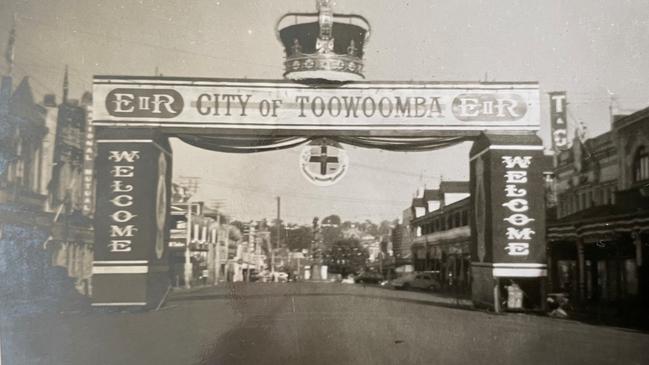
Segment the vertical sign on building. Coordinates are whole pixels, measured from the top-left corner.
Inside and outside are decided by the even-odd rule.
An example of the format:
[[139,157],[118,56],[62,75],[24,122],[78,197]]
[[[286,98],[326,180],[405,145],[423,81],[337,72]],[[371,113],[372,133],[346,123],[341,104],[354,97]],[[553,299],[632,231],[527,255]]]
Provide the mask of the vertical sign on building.
[[566,92],[562,91],[560,92],[553,92],[549,93],[550,97],[550,114],[551,122],[552,146],[554,151],[561,151],[568,148],[567,114],[567,99]]
[[475,303],[496,307],[499,302],[497,286],[501,278],[538,278],[529,282],[541,289],[543,278],[547,275],[545,229],[545,196],[543,178],[544,157],[542,141],[536,136],[483,135],[475,142],[471,152],[471,198],[473,207],[472,234],[472,298]]
[[94,213],[94,169],[95,147],[95,143],[94,128],[92,124],[92,109],[89,105],[86,109],[86,127],[84,133],[83,158],[82,191],[82,211],[85,216],[92,216]]
[[166,145],[161,145],[152,139],[126,140],[98,138],[96,155],[97,187],[93,273],[93,306],[140,306],[156,304],[167,288],[168,282],[166,247],[168,240],[170,190],[166,188],[171,184],[171,156]]

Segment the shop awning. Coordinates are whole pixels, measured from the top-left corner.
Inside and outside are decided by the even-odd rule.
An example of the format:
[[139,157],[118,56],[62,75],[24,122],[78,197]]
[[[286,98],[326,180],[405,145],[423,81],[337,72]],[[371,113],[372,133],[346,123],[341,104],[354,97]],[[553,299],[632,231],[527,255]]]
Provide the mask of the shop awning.
[[564,223],[560,223],[548,224],[547,231],[547,239],[550,241],[575,240],[578,236],[583,238],[594,236],[609,235],[617,233],[630,233],[635,231],[640,232],[649,231],[649,211],[645,211],[640,213],[617,215],[608,215],[586,219],[574,220]]

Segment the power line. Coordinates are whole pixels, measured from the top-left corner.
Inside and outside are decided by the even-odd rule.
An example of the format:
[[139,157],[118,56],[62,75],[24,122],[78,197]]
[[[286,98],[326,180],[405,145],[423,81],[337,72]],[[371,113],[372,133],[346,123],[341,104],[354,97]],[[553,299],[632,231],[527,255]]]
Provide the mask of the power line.
[[[218,60],[222,60],[241,63],[276,69],[281,69],[280,65],[273,65],[254,62],[243,59],[235,59],[231,57],[220,57],[209,54],[202,53],[173,47],[169,47],[142,41],[125,39],[108,34],[102,34],[79,30],[75,30],[75,34],[78,34],[105,40],[111,40],[123,43],[129,43],[152,48],[178,53],[182,53],[197,56]],[[28,18],[20,18],[41,26],[57,29],[61,29],[58,25],[54,25]]]
[[[309,200],[320,200],[329,201],[333,200],[341,202],[353,204],[357,203],[362,204],[373,204],[399,206],[405,206],[409,203],[407,201],[372,199],[357,198],[355,197],[337,196],[329,195],[325,196],[305,193],[300,193],[293,191],[286,191],[279,194]],[[277,191],[266,189],[262,189],[242,186],[233,184],[228,181],[215,179],[211,178],[210,181],[202,181],[201,184],[228,188],[228,189],[244,191],[266,195],[270,195],[277,194]]]

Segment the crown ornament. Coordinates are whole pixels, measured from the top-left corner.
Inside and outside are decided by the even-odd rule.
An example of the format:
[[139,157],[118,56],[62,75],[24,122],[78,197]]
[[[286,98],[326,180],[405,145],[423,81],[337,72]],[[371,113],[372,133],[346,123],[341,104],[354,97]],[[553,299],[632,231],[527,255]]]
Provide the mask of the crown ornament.
[[[371,28],[368,21],[360,15],[334,14],[332,0],[316,0],[317,13],[287,13],[279,19],[276,26],[276,35],[284,47],[285,52],[284,69],[284,78],[303,81],[314,80],[323,80],[337,82],[355,81],[364,79],[363,70],[363,48],[368,42]],[[287,24],[290,18],[294,18],[294,24]]]

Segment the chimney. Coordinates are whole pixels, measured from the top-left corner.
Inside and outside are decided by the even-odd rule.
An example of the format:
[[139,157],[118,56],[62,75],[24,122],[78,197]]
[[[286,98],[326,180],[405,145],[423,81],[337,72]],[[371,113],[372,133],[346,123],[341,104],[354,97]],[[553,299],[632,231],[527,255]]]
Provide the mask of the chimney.
[[65,68],[63,84],[63,94],[62,103],[66,103],[67,101],[69,90],[68,70],[68,66],[66,64]]
[[43,98],[43,105],[47,107],[56,107],[56,96],[53,94],[45,94]]

